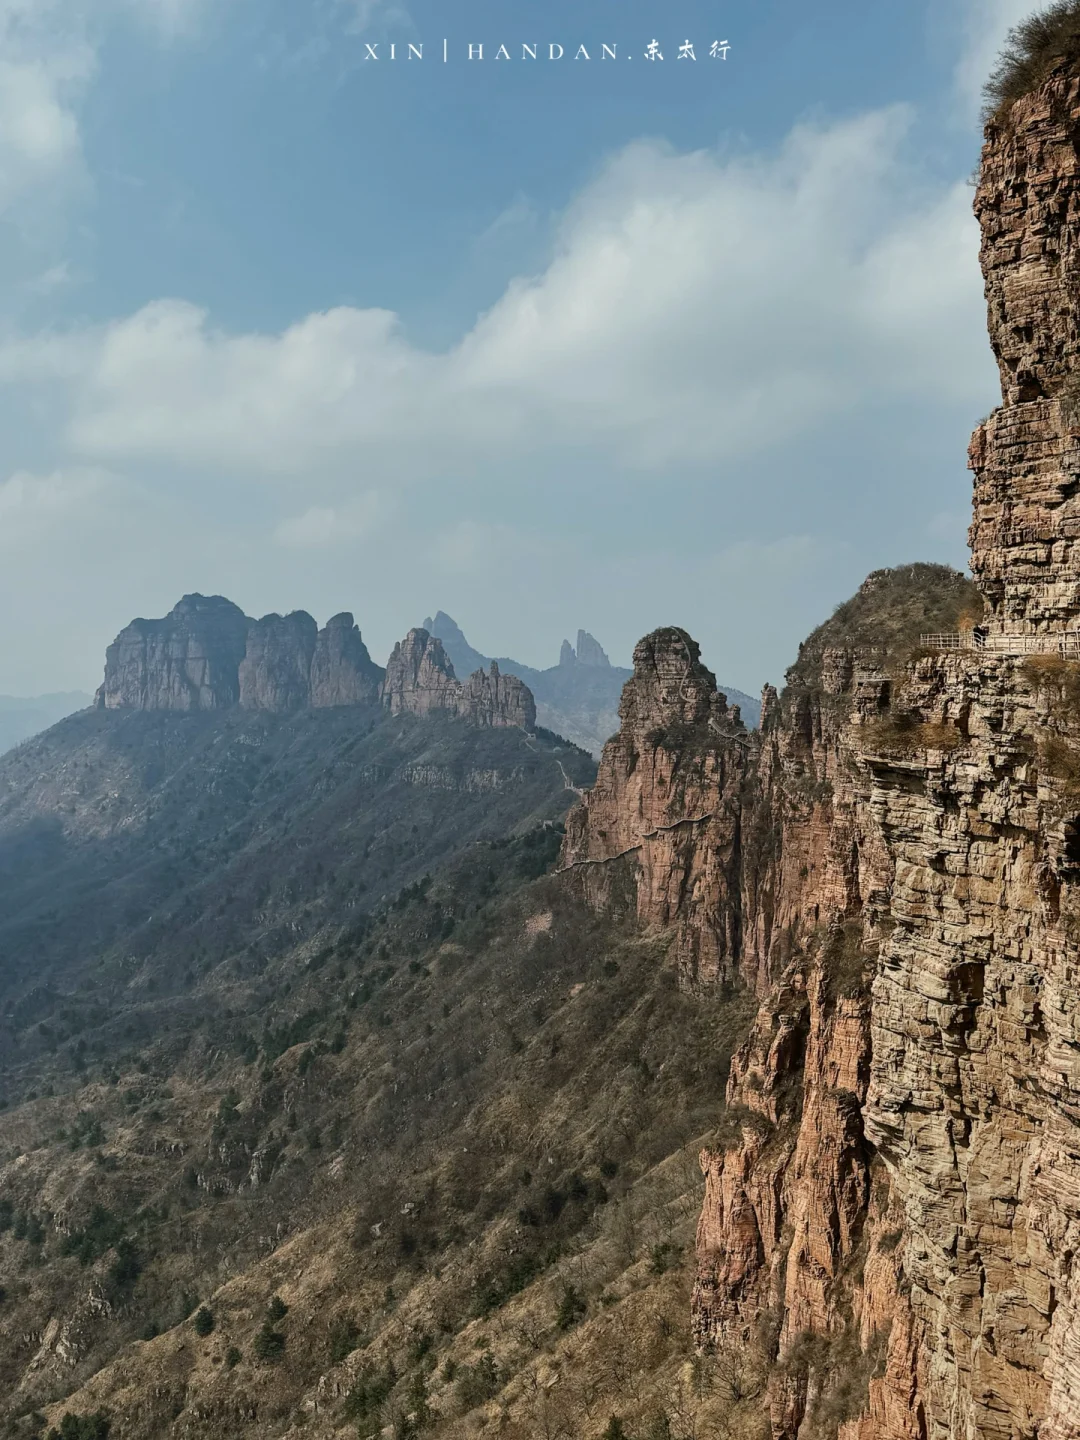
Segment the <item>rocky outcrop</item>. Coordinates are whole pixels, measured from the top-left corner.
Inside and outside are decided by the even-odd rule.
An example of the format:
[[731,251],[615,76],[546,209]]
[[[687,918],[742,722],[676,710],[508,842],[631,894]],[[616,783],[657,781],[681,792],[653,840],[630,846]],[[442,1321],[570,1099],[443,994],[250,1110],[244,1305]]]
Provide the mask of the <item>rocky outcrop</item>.
[[350,613],[335,615],[321,631],[304,611],[252,620],[226,599],[186,596],[162,621],[134,621],[108,649],[105,680],[94,702],[101,709],[174,710],[222,709],[237,705],[248,710],[283,714],[301,709],[383,704],[393,714],[450,714],[479,727],[508,726],[534,730],[537,714],[530,689],[516,677],[502,674],[496,662],[460,682],[440,642],[419,628],[396,645],[385,672],[373,662]]
[[310,704],[317,708],[369,704],[377,702],[384,674],[383,669],[373,662],[352,615],[346,612],[332,617],[318,633],[310,671]]
[[179,711],[223,709],[238,705],[251,710],[286,712],[313,706],[372,704],[378,701],[383,672],[371,659],[350,614],[336,615],[320,632],[311,616],[301,610],[284,617],[274,614],[254,621],[225,598],[189,595],[161,620],[135,620],[107,650],[104,681],[95,698],[96,708]]
[[986,282],[990,338],[999,366],[1004,404],[978,427],[971,443],[971,463],[975,473],[975,504],[971,533],[972,567],[985,593],[993,626],[1037,633],[1080,623],[1080,311],[1076,299],[1077,235],[1080,224],[1080,161],[1075,140],[1080,107],[1080,77],[1061,66],[1038,91],[1019,100],[989,122],[974,206],[982,228],[981,260]]
[[595,786],[569,816],[561,863],[564,870],[575,870],[595,904],[605,905],[622,879],[611,862],[625,861],[631,874],[638,916],[647,926],[677,927],[677,955],[684,977],[698,983],[731,976],[741,949],[741,794],[750,742],[736,710],[731,712],[711,673],[702,665],[697,644],[682,630],[667,627],[644,638],[635,649],[633,674],[622,692],[619,732],[605,745]]
[[610,669],[610,659],[597,640],[586,631],[578,629],[576,647],[572,647],[567,639],[562,642],[559,665],[566,666],[579,665],[593,668]]
[[[718,1352],[758,1351],[770,1374],[764,1396],[774,1440],[1016,1440],[1080,1438],[1080,684],[1080,662],[1067,640],[1080,611],[1080,426],[1078,251],[1080,82],[1063,67],[989,124],[977,197],[992,342],[1001,367],[1003,403],[974,435],[973,567],[981,594],[938,566],[878,573],[803,646],[783,695],[765,691],[762,720],[729,793],[740,839],[738,861],[699,885],[718,848],[706,825],[687,824],[683,853],[656,863],[641,832],[690,807],[668,806],[667,773],[643,762],[641,715],[689,707],[680,755],[694,756],[707,695],[679,678],[670,644],[650,686],[651,636],[627,697],[623,729],[605,752],[597,788],[569,820],[565,859],[585,868],[595,903],[613,904],[612,858],[634,856],[633,889],[642,918],[670,925],[681,965],[685,930],[697,915],[724,960],[717,973],[739,972],[761,998],[756,1024],[731,1066],[724,1123],[701,1157],[706,1180],[692,1316],[699,1345]],[[920,652],[919,633],[970,627],[985,600],[985,623],[1003,651]],[[1042,653],[1024,655],[1033,636],[1053,637]]]
[[[774,1440],[829,1433],[847,1440],[1076,1439],[1080,1432],[1080,1031],[1077,1024],[1080,924],[1080,665],[1060,654],[928,654],[900,664],[884,644],[810,646],[784,696],[768,700],[751,814],[772,826],[774,845],[744,887],[746,950],[742,961],[764,997],[754,1031],[731,1068],[728,1129],[702,1156],[707,1188],[699,1232],[694,1321],[700,1344],[717,1349],[749,1344],[770,1316],[768,1404]],[[1003,406],[975,431],[973,564],[994,636],[1066,635],[1080,610],[1080,457],[1071,397],[1080,320],[1076,289],[1078,81],[1061,70],[989,124],[977,196],[992,341],[1002,372]]]
[[107,650],[104,681],[94,701],[100,709],[176,710],[183,711],[224,709],[239,703],[239,667],[245,655],[250,622],[239,608],[224,598],[186,595],[163,620],[134,620]]
[[393,714],[408,713],[423,716],[434,712],[457,713],[462,688],[441,643],[423,629],[415,628],[410,630],[404,640],[396,644],[387,664],[383,690],[383,703]]
[[294,612],[284,617],[272,614],[252,623],[249,628],[245,656],[239,667],[240,704],[247,709],[275,712],[288,712],[306,707],[311,698],[310,679],[318,628],[312,617],[304,612]]
[[492,662],[488,672],[477,671],[465,682],[458,712],[479,727],[514,726],[528,730],[535,729],[536,709],[531,692],[517,677],[502,675],[496,662]]
[[535,728],[536,713],[532,693],[517,677],[501,675],[497,663],[492,662],[489,671],[475,672],[464,684],[458,680],[441,642],[422,629],[413,629],[395,648],[388,662],[383,689],[383,704],[394,714],[408,713],[415,715],[446,714],[462,718],[477,726]]

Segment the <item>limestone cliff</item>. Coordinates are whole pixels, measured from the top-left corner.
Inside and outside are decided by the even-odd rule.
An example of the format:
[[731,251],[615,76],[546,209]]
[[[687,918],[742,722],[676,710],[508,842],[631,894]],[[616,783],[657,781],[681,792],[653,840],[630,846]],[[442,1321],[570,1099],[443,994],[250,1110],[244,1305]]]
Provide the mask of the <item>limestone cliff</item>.
[[736,709],[730,710],[711,673],[702,665],[697,644],[682,629],[660,629],[641,641],[634,651],[634,671],[622,694],[619,732],[605,745],[596,784],[569,817],[562,865],[577,872],[594,903],[607,903],[618,875],[609,862],[624,858],[631,867],[638,917],[649,926],[676,926],[678,960],[684,976],[700,982],[731,977],[741,946],[740,864],[741,858],[741,793],[750,741]]
[[536,713],[532,693],[517,677],[501,675],[497,664],[493,661],[488,672],[477,671],[464,683],[458,680],[441,642],[422,629],[413,629],[394,649],[388,662],[383,689],[383,704],[394,714],[409,713],[421,716],[434,713],[444,713],[462,717],[479,726],[516,726],[527,729],[535,728]]
[[1076,128],[1080,105],[1080,76],[1075,65],[1055,68],[1043,85],[994,117],[988,125],[974,207],[982,228],[981,261],[985,277],[991,342],[999,366],[1004,404],[977,428],[970,448],[976,495],[971,536],[973,571],[980,580],[994,624],[1035,632],[1080,624],[1080,308],[1077,303],[1078,229],[1080,222],[1080,166]]
[[[726,972],[739,971],[761,998],[757,1021],[729,1072],[727,1122],[701,1156],[706,1179],[692,1320],[700,1346],[722,1353],[760,1353],[770,1376],[763,1396],[774,1440],[834,1436],[847,1440],[1075,1440],[1080,1434],[1080,973],[1080,654],[1072,637],[1080,612],[1080,463],[1078,235],[1080,89],[1075,64],[1058,64],[989,122],[977,196],[992,342],[1001,367],[1003,405],[977,429],[970,453],[975,476],[972,563],[980,593],[929,566],[878,575],[805,645],[782,696],[766,691],[760,739],[725,753],[732,778],[673,800],[663,757],[643,763],[638,705],[649,690],[636,672],[622,730],[606,750],[596,790],[570,819],[564,860],[584,869],[596,904],[612,903],[611,857],[631,851],[638,913],[673,926],[681,965],[684,929],[700,916]],[[717,848],[698,814],[728,794],[740,858],[698,885]],[[668,664],[651,704],[692,711],[683,755],[693,753],[706,700]],[[661,856],[641,832],[680,823],[681,853]],[[920,632],[953,632],[951,640],[919,649]],[[986,644],[971,638],[984,600]]]
[[305,707],[310,702],[310,673],[316,645],[317,627],[312,617],[304,612],[294,612],[284,617],[273,613],[250,625],[245,656],[239,667],[240,704],[247,709],[277,712],[288,712]]
[[321,631],[305,611],[252,620],[225,598],[188,595],[163,620],[135,620],[108,649],[104,682],[96,697],[96,708],[176,711],[240,708],[271,713],[288,713],[306,708],[384,704],[393,713],[448,713],[480,727],[515,726],[530,730],[535,727],[535,705],[529,688],[514,676],[502,675],[496,663],[460,682],[439,641],[417,629],[395,648],[386,672],[373,662],[350,613],[335,615]]
[[372,661],[351,614],[345,612],[332,617],[317,635],[310,673],[310,704],[318,708],[372,703],[377,699],[384,671]]
[[104,681],[95,698],[98,709],[203,710],[226,708],[239,703],[239,666],[245,655],[249,622],[241,610],[223,597],[185,596],[163,620],[134,620],[108,649]]
[[307,707],[376,702],[383,673],[372,661],[350,614],[335,615],[320,632],[311,616],[301,611],[285,616],[269,615],[256,622],[225,598],[188,595],[162,620],[134,620],[107,650],[104,681],[96,696],[96,708],[177,711],[222,709],[237,705],[247,709],[285,712]]
[[[1078,81],[1061,69],[989,124],[977,196],[992,342],[1001,367],[1003,404],[975,433],[973,560],[996,653],[927,654],[900,666],[866,643],[847,656],[821,651],[816,676],[798,675],[764,735],[758,793],[778,822],[778,851],[760,882],[751,969],[771,979],[753,1035],[732,1068],[728,1096],[742,1122],[703,1156],[707,1190],[700,1227],[695,1323],[706,1346],[742,1344],[768,1314],[776,1318],[769,1402],[774,1437],[841,1430],[846,1439],[1080,1436],[1080,1161],[1076,863],[1072,816],[1077,809],[1076,676],[1067,634],[1079,613],[1080,437],[1072,407],[1080,306],[1075,289]],[[792,807],[798,753],[821,792]]]

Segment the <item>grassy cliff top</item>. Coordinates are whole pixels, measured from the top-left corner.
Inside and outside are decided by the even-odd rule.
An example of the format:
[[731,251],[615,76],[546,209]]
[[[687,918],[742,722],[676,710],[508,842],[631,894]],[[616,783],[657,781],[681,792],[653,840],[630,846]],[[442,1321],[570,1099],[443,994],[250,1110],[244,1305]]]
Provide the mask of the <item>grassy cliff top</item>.
[[962,573],[946,565],[921,562],[871,573],[853,597],[845,602],[800,645],[799,658],[786,674],[789,685],[813,686],[819,683],[823,653],[829,647],[880,651],[887,657],[897,657],[917,646],[922,632],[956,631],[962,616],[977,618],[982,613],[982,599],[974,583]]
[[1035,90],[1059,64],[1080,65],[1080,0],[1058,0],[1047,8],[1023,20],[1010,31],[997,65],[984,89],[987,119],[996,117],[1019,99]]

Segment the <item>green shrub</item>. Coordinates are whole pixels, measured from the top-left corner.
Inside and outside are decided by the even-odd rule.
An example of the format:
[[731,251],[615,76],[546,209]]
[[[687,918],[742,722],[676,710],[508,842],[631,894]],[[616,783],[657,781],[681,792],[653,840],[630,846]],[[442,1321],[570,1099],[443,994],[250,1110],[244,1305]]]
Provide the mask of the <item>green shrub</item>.
[[271,1324],[276,1323],[283,1319],[288,1312],[288,1307],[278,1295],[274,1295],[269,1302],[267,1309],[267,1315],[268,1319]]
[[285,1336],[281,1333],[274,1330],[269,1322],[265,1322],[256,1336],[253,1346],[253,1352],[257,1360],[266,1363],[273,1363],[280,1359],[284,1353],[286,1346]]
[[204,1338],[214,1331],[215,1320],[211,1311],[207,1307],[203,1306],[196,1311],[192,1324],[196,1334]]
[[118,1244],[121,1240],[124,1227],[120,1219],[100,1204],[95,1204],[92,1208],[86,1225],[67,1236],[61,1247],[61,1254],[75,1256],[83,1266],[87,1266]]
[[82,1416],[65,1414],[58,1429],[54,1427],[48,1433],[46,1440],[107,1440],[110,1430],[110,1422],[104,1412],[98,1411],[93,1414]]
[[570,1284],[566,1284],[559,1302],[556,1315],[556,1323],[558,1328],[563,1331],[569,1330],[581,1320],[587,1312],[587,1303],[574,1286]]
[[361,1332],[353,1319],[348,1318],[332,1326],[330,1333],[330,1364],[335,1365],[340,1363],[358,1348]]
[[368,1364],[361,1372],[345,1400],[346,1417],[363,1421],[376,1417],[397,1383],[398,1376],[393,1361],[388,1361],[384,1369],[378,1370]]
[[142,1267],[133,1243],[126,1239],[121,1239],[116,1247],[116,1257],[109,1271],[109,1277],[114,1284],[123,1289],[130,1288],[141,1273]]
[[491,1400],[498,1392],[501,1387],[501,1379],[495,1360],[490,1354],[485,1352],[475,1365],[462,1367],[458,1375],[455,1390],[457,1398],[462,1410],[469,1411]]

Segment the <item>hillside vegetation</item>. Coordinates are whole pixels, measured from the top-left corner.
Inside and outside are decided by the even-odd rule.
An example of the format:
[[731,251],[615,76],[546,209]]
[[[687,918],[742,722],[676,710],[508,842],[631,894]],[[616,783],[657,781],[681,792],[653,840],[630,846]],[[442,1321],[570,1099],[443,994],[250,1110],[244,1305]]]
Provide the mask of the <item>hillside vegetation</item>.
[[760,1431],[756,1351],[702,1362],[690,1352],[688,1288],[700,1187],[696,1150],[720,1122],[727,1062],[753,1007],[736,991],[705,1002],[679,992],[663,938],[594,914],[555,868],[570,778],[591,779],[590,761],[553,737],[333,714],[319,717],[79,716],[0,766],[0,924],[7,1005],[0,1125],[0,1434],[131,1437],[507,1435],[674,1437]]

